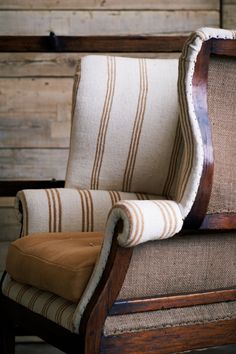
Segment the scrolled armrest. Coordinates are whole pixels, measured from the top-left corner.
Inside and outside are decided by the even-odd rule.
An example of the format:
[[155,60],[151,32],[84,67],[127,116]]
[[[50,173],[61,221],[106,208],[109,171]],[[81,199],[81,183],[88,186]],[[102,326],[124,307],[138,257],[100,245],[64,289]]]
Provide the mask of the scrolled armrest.
[[48,232],[79,231],[84,232],[91,231],[105,231],[107,216],[111,208],[117,201],[125,199],[130,200],[144,198],[154,199],[157,196],[131,193],[97,190],[83,190],[68,188],[53,188],[51,189],[24,190],[17,193],[16,200],[16,206],[18,217],[23,224],[23,228],[22,236],[38,232]]
[[108,229],[112,229],[119,219],[123,219],[123,231],[119,234],[118,239],[119,244],[124,247],[130,247],[147,241],[164,239],[173,236],[181,230],[183,223],[183,218],[178,203],[170,200],[148,200],[142,201],[132,200],[123,200],[125,201],[118,202],[112,209],[109,215],[107,226]]
[[106,222],[107,216],[112,205],[112,201],[108,192],[104,191],[76,190],[78,189],[61,188],[61,189],[24,190],[17,193],[15,206],[16,206],[18,217],[23,224],[23,235],[41,232],[84,231],[104,231]]

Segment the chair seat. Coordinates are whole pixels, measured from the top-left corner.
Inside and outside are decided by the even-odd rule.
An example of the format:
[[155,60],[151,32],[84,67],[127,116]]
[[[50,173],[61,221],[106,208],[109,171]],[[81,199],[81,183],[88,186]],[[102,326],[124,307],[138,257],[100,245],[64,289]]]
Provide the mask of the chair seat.
[[78,303],[90,277],[100,250],[104,234],[95,232],[93,233],[64,232],[62,233],[40,233],[24,237],[13,242],[10,246],[6,264],[7,271],[13,279],[20,283],[32,286],[41,290],[48,291],[57,295],[71,302]]

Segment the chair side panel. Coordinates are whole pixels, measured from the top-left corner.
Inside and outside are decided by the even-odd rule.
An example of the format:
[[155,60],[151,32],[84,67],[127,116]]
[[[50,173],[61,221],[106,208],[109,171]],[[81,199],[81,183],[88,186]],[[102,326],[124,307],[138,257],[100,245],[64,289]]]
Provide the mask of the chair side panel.
[[236,58],[215,57],[211,58],[209,67],[208,78],[208,106],[210,121],[211,119],[215,163],[214,172],[212,193],[208,209],[208,214],[224,212],[236,212],[236,161],[235,157],[236,145],[236,98],[235,89],[236,67]]
[[146,243],[135,247],[133,253],[130,265],[124,282],[118,297],[118,299],[124,299],[148,297],[152,297],[171,294],[198,292],[215,289],[226,288],[235,286],[236,278],[236,267],[235,263],[236,245],[235,233],[207,234],[203,236],[189,234],[183,237],[151,242]]

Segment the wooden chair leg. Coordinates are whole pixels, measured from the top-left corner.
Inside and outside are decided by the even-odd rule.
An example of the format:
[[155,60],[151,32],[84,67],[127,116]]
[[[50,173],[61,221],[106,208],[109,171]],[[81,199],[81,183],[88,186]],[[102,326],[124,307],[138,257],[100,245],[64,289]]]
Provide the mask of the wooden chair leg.
[[3,354],[14,354],[15,352],[15,335],[13,327],[11,326],[6,322],[4,323],[1,318],[0,331],[0,353]]

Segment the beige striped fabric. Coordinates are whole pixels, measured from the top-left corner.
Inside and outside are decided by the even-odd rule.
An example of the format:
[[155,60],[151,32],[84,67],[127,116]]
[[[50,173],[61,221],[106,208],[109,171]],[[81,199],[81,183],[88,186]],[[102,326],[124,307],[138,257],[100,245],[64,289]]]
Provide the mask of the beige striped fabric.
[[110,212],[109,219],[107,225],[107,231],[109,230],[109,226],[115,224],[119,219],[123,219],[123,231],[119,234],[118,239],[119,244],[124,247],[130,247],[147,241],[168,238],[174,235],[180,231],[183,224],[182,216],[178,204],[173,201],[167,200],[134,201],[125,200],[117,203]]
[[163,189],[167,183],[170,190],[176,173],[174,167],[169,173],[169,167],[172,154],[178,153],[178,148],[174,148],[174,144],[178,119],[177,85],[178,65],[177,59],[144,59],[98,56],[87,56],[81,60],[81,74],[77,94],[77,100],[74,106],[70,151],[66,179],[66,187],[83,189],[108,190],[154,194],[163,196]]
[[[18,193],[16,199],[16,207],[19,219],[23,222],[23,235],[41,232],[83,231],[81,232],[96,231],[104,231],[108,214],[113,205],[121,200],[141,200],[156,199],[157,195],[150,195],[142,193],[129,193],[114,191],[88,190],[81,190],[75,189],[64,188],[60,189],[25,190]],[[21,212],[20,203],[22,206],[23,215]]]
[[49,292],[43,291],[33,287],[19,283],[11,279],[7,273],[2,286],[2,291],[4,295],[34,312],[40,314],[45,317],[54,322],[73,332],[74,331],[73,318],[76,307],[76,304],[68,301],[56,295]]

